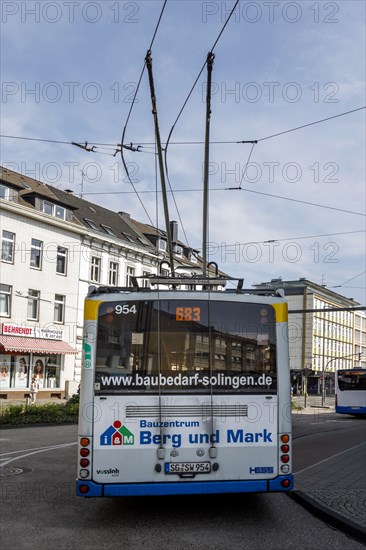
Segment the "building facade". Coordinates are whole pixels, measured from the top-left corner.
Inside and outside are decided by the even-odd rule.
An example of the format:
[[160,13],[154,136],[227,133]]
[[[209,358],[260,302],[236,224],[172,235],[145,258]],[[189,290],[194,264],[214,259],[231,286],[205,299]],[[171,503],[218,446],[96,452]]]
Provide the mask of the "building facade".
[[322,390],[322,384],[324,379],[326,393],[330,394],[334,392],[334,372],[341,368],[353,368],[357,366],[366,367],[366,318],[365,311],[355,309],[361,304],[310,281],[302,277],[301,279],[292,281],[277,279],[255,285],[257,289],[264,288],[283,288],[288,301],[289,309],[289,338],[290,366],[294,391],[306,391],[311,394],[320,394]]
[[[166,258],[166,233],[136,222],[126,213],[117,213],[79,198],[72,193],[57,189],[2,167],[0,176],[1,247],[0,310],[0,397],[6,398],[12,394],[26,395],[33,375],[37,378],[41,397],[70,395],[76,391],[80,379],[84,300],[90,285],[129,287],[137,276],[140,286],[150,286],[149,276],[160,273],[162,263]],[[187,250],[177,237],[176,226],[172,226],[175,237],[174,264],[188,274],[197,263],[197,251]]]

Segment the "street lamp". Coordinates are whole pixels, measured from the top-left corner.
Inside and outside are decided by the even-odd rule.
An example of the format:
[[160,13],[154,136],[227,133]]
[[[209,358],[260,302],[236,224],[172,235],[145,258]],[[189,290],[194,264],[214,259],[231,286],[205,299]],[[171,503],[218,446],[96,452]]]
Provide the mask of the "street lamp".
[[355,356],[355,355],[359,355],[359,360],[361,360],[362,353],[361,352],[357,352],[346,356],[340,357],[331,358],[326,364],[324,368],[324,363],[323,361],[322,378],[322,397],[321,406],[324,407],[325,401],[325,373],[327,369],[329,364],[333,361],[340,359],[340,360],[343,359]]

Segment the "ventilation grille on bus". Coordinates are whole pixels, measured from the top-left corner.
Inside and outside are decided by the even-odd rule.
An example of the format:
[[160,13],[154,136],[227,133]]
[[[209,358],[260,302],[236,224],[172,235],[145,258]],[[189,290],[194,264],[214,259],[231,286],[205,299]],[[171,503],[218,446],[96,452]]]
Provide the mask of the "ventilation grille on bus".
[[141,418],[152,417],[156,418],[183,417],[199,417],[203,418],[218,417],[248,417],[248,405],[215,405],[205,404],[203,405],[188,405],[174,406],[162,405],[160,408],[158,405],[154,406],[144,406],[130,405],[126,406],[126,418]]

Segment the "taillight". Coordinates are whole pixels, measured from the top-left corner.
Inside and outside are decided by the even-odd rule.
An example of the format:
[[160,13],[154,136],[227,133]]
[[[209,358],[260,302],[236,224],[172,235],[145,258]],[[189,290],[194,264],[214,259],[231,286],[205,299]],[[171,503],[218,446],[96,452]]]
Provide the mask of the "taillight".
[[[291,471],[290,460],[290,439],[291,439],[289,434],[281,434],[280,437],[279,455],[280,465],[280,470],[282,474],[287,474]],[[290,482],[287,480],[283,480],[282,485],[286,487],[290,486]],[[284,482],[288,482],[288,484],[284,484]]]
[[[79,479],[85,479],[90,478],[91,472],[90,455],[91,457],[91,439],[88,437],[81,437],[79,440],[79,476],[78,474]],[[81,489],[80,487],[80,492],[82,492]]]

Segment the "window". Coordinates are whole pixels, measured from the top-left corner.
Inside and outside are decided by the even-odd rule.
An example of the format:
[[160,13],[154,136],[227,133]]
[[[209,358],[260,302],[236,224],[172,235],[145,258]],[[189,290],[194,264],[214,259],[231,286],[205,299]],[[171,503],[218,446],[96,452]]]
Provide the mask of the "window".
[[58,246],[57,249],[56,271],[56,273],[66,275],[67,271],[67,255],[68,251],[65,247]]
[[66,211],[64,207],[57,205],[54,204],[48,201],[43,201],[43,212],[63,220],[66,218]]
[[33,320],[38,321],[39,317],[40,291],[31,289],[29,289],[28,292],[28,302],[27,319],[29,320]]
[[108,226],[101,224],[101,225],[103,228],[109,235],[116,236],[115,232]]
[[146,247],[147,245],[147,244],[141,237],[137,237],[137,240],[141,245]]
[[84,218],[84,220],[87,224],[91,228],[97,231],[99,231],[99,229],[97,225],[91,220],[86,218]]
[[165,240],[159,239],[158,244],[159,251],[160,250],[165,251],[167,248],[167,242]]
[[91,281],[96,282],[100,282],[101,268],[101,258],[97,257],[92,257],[91,260],[91,273],[90,277]]
[[118,283],[119,266],[117,262],[110,262],[109,267],[109,273],[108,284],[111,285],[116,286]]
[[0,199],[10,200],[10,191],[9,187],[6,186],[2,184],[0,184]]
[[127,287],[132,286],[132,277],[136,276],[135,275],[135,268],[131,267],[132,266],[127,266],[126,279],[126,285]]
[[[142,283],[142,287],[146,288],[150,288],[150,280],[147,278],[143,278]],[[143,271],[142,273],[143,277],[148,277],[152,274],[148,271]]]
[[179,256],[182,256],[183,254],[183,248],[181,246],[177,245],[174,248],[174,253]]
[[1,260],[10,263],[14,263],[15,236],[15,234],[9,231],[3,230],[2,235],[2,241]]
[[65,303],[65,296],[59,294],[55,294],[54,309],[54,322],[57,323],[64,323]]
[[42,256],[43,242],[36,239],[32,239],[31,244],[31,257],[30,264],[32,268],[34,268],[41,269],[42,261]]
[[11,311],[11,299],[12,287],[8,285],[2,284],[0,284],[0,315],[10,317]]
[[134,238],[129,234],[124,232],[122,233],[126,239],[130,242],[134,243],[135,242]]

